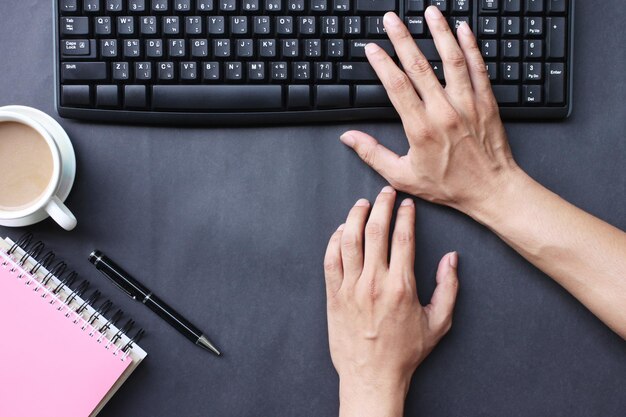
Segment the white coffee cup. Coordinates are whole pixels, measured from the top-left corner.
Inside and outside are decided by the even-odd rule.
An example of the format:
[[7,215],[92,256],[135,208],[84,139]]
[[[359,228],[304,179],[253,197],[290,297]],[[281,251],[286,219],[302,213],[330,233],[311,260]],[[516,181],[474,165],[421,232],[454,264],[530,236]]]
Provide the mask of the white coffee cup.
[[[48,217],[52,217],[61,227],[67,230],[73,230],[77,224],[76,218],[64,203],[72,187],[75,178],[76,168],[75,154],[70,140],[63,128],[52,118],[43,112],[29,107],[19,106],[0,107],[0,123],[7,122],[14,122],[23,124],[35,130],[45,141],[48,146],[52,156],[52,175],[48,184],[43,192],[34,200],[25,207],[21,207],[17,210],[5,210],[0,207],[0,226],[19,227],[31,225],[41,221]],[[2,173],[2,167],[0,167],[0,176]]]

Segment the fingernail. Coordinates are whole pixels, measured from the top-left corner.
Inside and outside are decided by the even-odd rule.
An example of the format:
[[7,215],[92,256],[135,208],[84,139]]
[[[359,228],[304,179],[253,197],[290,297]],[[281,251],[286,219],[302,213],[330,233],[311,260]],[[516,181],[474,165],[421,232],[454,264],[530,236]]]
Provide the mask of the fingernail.
[[369,206],[370,203],[369,202],[367,199],[360,199],[355,203],[355,207],[356,206],[360,207]]
[[455,250],[454,252],[450,253],[448,257],[448,259],[449,263],[452,268],[456,269],[458,264],[458,254]]
[[373,43],[369,43],[364,47],[366,54],[371,54],[376,52],[380,50],[381,49],[377,44]]
[[344,134],[340,136],[340,140],[347,146],[352,147],[354,146],[355,140],[354,136],[353,136],[348,133],[344,133]]
[[386,187],[382,188],[381,193],[393,193],[395,190],[390,186],[384,186]]
[[388,12],[384,15],[383,20],[383,22],[385,26],[399,26],[402,22],[398,16],[394,13],[392,12]]
[[436,6],[432,6],[432,5],[426,9],[425,14],[427,17],[434,18],[438,18],[442,16],[441,12],[439,10]]
[[457,29],[457,33],[461,33],[464,35],[469,35],[471,32],[471,30],[467,22],[462,22]]
[[345,228],[345,224],[346,223],[342,224],[337,228],[337,231],[341,231]]
[[404,200],[403,200],[401,204],[401,206],[414,206],[414,201],[412,199],[408,198]]

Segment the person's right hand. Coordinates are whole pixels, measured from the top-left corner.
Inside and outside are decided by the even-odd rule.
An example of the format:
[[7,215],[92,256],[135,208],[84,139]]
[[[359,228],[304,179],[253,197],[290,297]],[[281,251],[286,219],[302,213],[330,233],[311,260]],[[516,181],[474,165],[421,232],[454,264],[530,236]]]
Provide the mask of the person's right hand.
[[374,44],[366,45],[367,57],[383,84],[395,108],[401,117],[410,146],[408,154],[401,157],[379,144],[377,140],[363,132],[349,131],[341,136],[342,142],[354,149],[363,160],[380,174],[395,188],[435,203],[447,205],[468,213],[500,189],[518,169],[512,157],[505,132],[487,74],[485,65],[474,36],[467,24],[462,24],[458,29],[458,44],[444,16],[436,7],[430,6],[424,14],[442,60],[447,86],[442,87],[428,61],[420,51],[409,32],[397,15],[391,12],[384,15],[384,25],[404,69],[400,69],[383,49]]

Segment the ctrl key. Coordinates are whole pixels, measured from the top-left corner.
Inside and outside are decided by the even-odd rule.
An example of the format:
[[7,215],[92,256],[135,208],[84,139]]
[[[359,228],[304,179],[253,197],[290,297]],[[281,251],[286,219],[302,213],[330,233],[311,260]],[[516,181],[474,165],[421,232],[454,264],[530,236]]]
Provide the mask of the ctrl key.
[[61,87],[61,105],[65,107],[81,107],[90,106],[91,102],[90,93],[90,87],[85,85],[66,85]]

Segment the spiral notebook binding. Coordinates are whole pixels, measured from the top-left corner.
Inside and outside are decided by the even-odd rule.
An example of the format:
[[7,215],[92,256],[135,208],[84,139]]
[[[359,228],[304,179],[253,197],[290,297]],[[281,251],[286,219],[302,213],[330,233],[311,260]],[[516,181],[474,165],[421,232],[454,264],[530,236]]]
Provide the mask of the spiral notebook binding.
[[65,277],[64,278],[58,277],[60,281],[52,292],[55,295],[59,294],[59,292],[65,288],[70,288],[74,283],[78,277],[78,274],[74,271],[68,271]]
[[29,271],[31,275],[35,275],[42,266],[46,269],[48,269],[49,270],[51,265],[55,258],[55,256],[54,252],[50,251],[42,258],[42,260],[37,262],[30,271]]
[[[21,236],[6,252],[13,264],[20,267],[12,266],[10,272],[20,271],[16,278],[21,279],[25,277],[24,284],[29,286],[34,284],[33,291],[42,293],[40,297],[44,298],[51,293],[50,305],[59,302],[58,311],[64,310],[65,317],[72,318],[75,325],[82,321],[81,330],[86,331],[88,327],[92,329],[87,333],[92,337],[99,335],[96,339],[98,343],[104,343],[105,348],[113,351],[113,355],[123,354],[121,359],[126,360],[133,348],[146,332],[140,328],[131,339],[129,334],[135,325],[135,321],[129,318],[121,328],[117,326],[125,314],[119,309],[107,320],[106,315],[113,309],[113,303],[105,298],[96,309],[95,305],[102,297],[102,293],[95,288],[87,297],[83,298],[90,288],[90,282],[83,279],[76,288],[71,289],[78,278],[78,273],[69,270],[65,262],[59,261],[52,267],[56,257],[54,251],[48,251],[42,256],[46,245],[41,240],[33,243],[34,235],[29,232]],[[91,314],[86,318],[82,316],[89,307]],[[16,257],[18,248],[22,251],[19,261]],[[10,262],[5,260],[1,265],[6,268]],[[32,265],[29,269],[23,267],[30,261]],[[119,344],[123,337],[128,338],[125,343]],[[54,278],[53,287],[47,287]],[[115,330],[111,337],[111,330]],[[62,294],[66,294],[63,300]],[[103,325],[98,324],[104,321]]]

